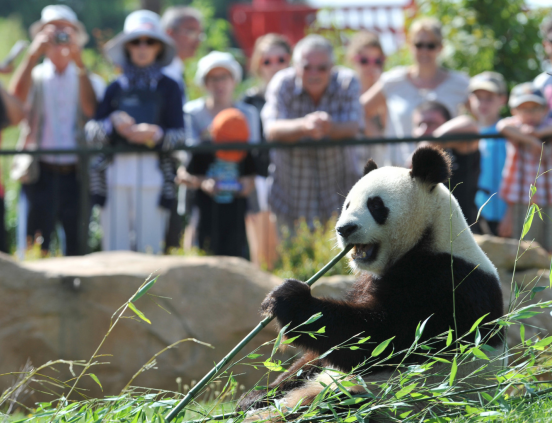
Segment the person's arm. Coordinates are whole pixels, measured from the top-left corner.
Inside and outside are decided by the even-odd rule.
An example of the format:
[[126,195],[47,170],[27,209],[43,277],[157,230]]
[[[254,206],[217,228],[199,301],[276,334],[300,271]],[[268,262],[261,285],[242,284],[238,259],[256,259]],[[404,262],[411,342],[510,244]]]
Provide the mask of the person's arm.
[[348,122],[332,122],[330,130],[328,135],[332,139],[337,139],[354,138],[357,136],[359,129],[359,125],[358,121],[350,121]]
[[383,85],[381,81],[377,81],[371,88],[360,96],[360,102],[363,107],[367,116],[371,116],[375,115],[380,108],[386,106],[386,100],[383,89]]
[[539,152],[542,147],[542,143],[540,139],[536,136],[532,134],[524,132],[515,121],[511,118],[507,118],[500,120],[497,124],[497,130],[507,138],[513,143],[521,145],[525,145]]
[[[478,133],[479,129],[477,122],[471,117],[466,115],[462,115],[452,119],[440,126],[433,132],[433,136],[438,137],[455,134]],[[431,145],[436,145],[442,148],[451,148],[461,154],[468,154],[478,149],[478,140],[472,140],[474,141],[454,142],[432,142]]]
[[10,95],[3,87],[0,87],[0,98],[3,103],[8,120],[10,125],[17,125],[25,116],[25,111],[23,105],[19,99],[14,96]]
[[552,125],[550,125],[534,131],[534,135],[539,138],[542,139],[550,137],[552,137]]
[[298,118],[296,119],[286,119],[276,120],[267,124],[266,135],[268,141],[295,142],[304,137],[305,137],[308,132],[306,126],[305,118]]

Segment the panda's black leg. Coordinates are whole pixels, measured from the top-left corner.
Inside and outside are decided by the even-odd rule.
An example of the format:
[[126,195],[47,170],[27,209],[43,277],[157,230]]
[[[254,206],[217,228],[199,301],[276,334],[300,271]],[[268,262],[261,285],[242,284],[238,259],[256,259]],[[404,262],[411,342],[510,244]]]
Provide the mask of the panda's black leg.
[[[284,373],[277,378],[266,390],[258,391],[252,391],[242,396],[238,402],[237,411],[245,411],[265,407],[271,404],[274,399],[280,399],[287,393],[302,386],[306,380],[310,379],[320,372],[322,365],[321,361],[314,358],[317,357],[308,353],[293,363],[291,367]],[[275,389],[276,391],[267,398],[267,393]],[[300,376],[297,376],[297,372],[302,369]]]

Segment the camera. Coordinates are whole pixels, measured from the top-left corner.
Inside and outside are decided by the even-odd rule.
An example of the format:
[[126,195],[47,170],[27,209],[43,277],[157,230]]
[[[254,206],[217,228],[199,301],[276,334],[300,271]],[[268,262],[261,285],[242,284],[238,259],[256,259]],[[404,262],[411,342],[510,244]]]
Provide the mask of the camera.
[[55,44],[67,44],[71,41],[70,40],[69,34],[63,31],[58,31],[60,32],[56,32],[54,36],[54,40]]

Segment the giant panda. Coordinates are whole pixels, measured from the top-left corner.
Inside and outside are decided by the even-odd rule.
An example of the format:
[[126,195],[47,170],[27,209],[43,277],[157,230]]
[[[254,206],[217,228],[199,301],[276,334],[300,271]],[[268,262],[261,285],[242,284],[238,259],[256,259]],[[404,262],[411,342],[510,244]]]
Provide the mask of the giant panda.
[[[417,325],[428,318],[422,340],[429,339],[453,329],[464,335],[480,317],[486,315],[482,324],[498,319],[503,315],[503,301],[497,270],[477,244],[455,199],[445,185],[451,176],[450,158],[442,150],[431,147],[421,147],[412,155],[412,168],[379,167],[370,159],[364,168],[364,175],[349,192],[336,225],[336,234],[340,246],[353,245],[350,255],[350,264],[361,276],[343,300],[313,297],[309,286],[297,280],[289,279],[269,293],[261,306],[262,315],[275,317],[279,326],[296,327],[320,311],[323,316],[313,324],[301,326],[298,331],[317,330],[325,325],[325,335],[313,337],[301,335],[291,343],[304,352],[296,362],[270,386],[277,389],[282,403],[291,408],[300,400],[306,406],[323,388],[322,382],[331,383],[331,379],[322,368],[349,372],[370,357],[373,347],[394,336],[391,346],[396,351],[406,350],[413,344]],[[490,325],[479,326],[484,342],[495,350],[497,355],[503,352],[504,341],[500,330]],[[254,391],[242,397],[238,404],[238,410],[250,410],[269,406],[263,391]],[[322,359],[316,359],[331,348],[367,336],[371,339],[359,349],[337,348]],[[400,354],[386,364],[417,364],[427,359],[422,355],[414,353],[406,358]],[[384,380],[392,371],[387,366],[364,369],[365,377]],[[444,338],[432,346],[438,350],[447,346]],[[301,333],[290,331],[286,337],[295,337]],[[452,314],[454,300],[456,313],[456,325]],[[474,341],[475,331],[464,340]],[[474,369],[466,368],[466,375]],[[455,290],[453,299],[453,278]]]

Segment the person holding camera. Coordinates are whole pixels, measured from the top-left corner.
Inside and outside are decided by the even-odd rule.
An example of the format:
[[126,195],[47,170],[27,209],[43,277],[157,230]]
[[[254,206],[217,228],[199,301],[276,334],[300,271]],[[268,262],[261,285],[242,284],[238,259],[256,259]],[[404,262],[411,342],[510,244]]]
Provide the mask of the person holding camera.
[[[23,60],[12,79],[10,90],[20,100],[27,103],[28,115],[23,124],[19,145],[21,150],[40,149],[70,149],[85,145],[85,139],[81,136],[86,121],[94,115],[98,101],[102,97],[105,86],[100,77],[89,73],[82,60],[82,49],[88,40],[86,30],[71,8],[63,5],[49,5],[42,10],[41,19],[30,27],[32,42]],[[32,238],[42,239],[41,249],[44,256],[48,253],[52,234],[58,221],[63,226],[65,242],[62,248],[66,255],[76,255],[78,251],[78,239],[79,225],[88,225],[87,216],[81,216],[79,204],[80,195],[79,173],[88,171],[79,165],[79,158],[75,155],[44,155],[21,164],[16,157],[17,172],[12,172],[12,177],[22,182],[28,202],[27,235]],[[40,65],[39,60],[44,57]]]

